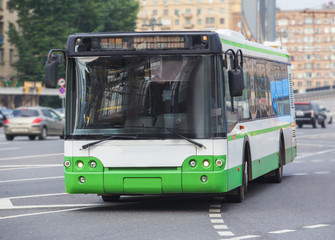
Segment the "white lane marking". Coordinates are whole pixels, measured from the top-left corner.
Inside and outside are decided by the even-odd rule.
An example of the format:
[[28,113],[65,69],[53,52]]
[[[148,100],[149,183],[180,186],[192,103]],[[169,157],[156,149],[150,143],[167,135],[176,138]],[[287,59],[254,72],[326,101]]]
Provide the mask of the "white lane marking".
[[324,162],[324,160],[318,159],[314,159],[316,160],[312,160],[309,162],[316,163]]
[[230,231],[218,231],[218,234],[221,236],[235,236],[235,234]]
[[214,225],[214,228],[217,229],[223,229],[227,230],[228,229],[227,225]]
[[63,167],[63,165],[61,164],[46,164],[42,165],[1,165],[0,167],[0,171],[4,171],[19,170],[26,170],[40,168],[60,167]]
[[317,224],[315,225],[305,226],[302,228],[308,229],[312,229],[317,228],[331,226],[328,224]]
[[53,179],[60,179],[65,177],[63,176],[56,176],[54,177],[37,178],[23,179],[7,180],[0,181],[0,183],[8,183],[15,182],[30,181],[48,180]]
[[317,144],[305,143],[299,142],[299,146],[307,146],[320,147],[324,148],[325,147],[334,147],[332,145],[328,145],[324,144],[326,145],[321,144]]
[[318,175],[324,174],[328,174],[331,172],[327,171],[320,171],[318,172],[314,172],[314,174],[320,174]]
[[33,155],[28,155],[24,156],[12,157],[0,158],[0,161],[15,160],[20,159],[37,158],[47,157],[58,156],[64,156],[64,153],[52,153],[54,154],[49,154]]
[[99,206],[106,205],[105,203],[99,204],[64,204],[44,205],[32,205],[16,206],[12,204],[11,200],[16,199],[34,198],[41,197],[59,196],[64,195],[68,195],[68,193],[53,193],[51,194],[44,194],[34,195],[20,196],[4,198],[0,198],[0,210],[10,210],[27,209],[31,209],[52,208],[64,208],[91,207],[95,207]]
[[223,239],[221,240],[241,240],[245,239],[258,238],[262,236],[256,235],[246,235],[247,236],[232,237],[234,238],[225,239],[227,238]]
[[209,209],[209,212],[212,213],[220,213],[221,212],[220,209],[216,209],[213,208]]
[[33,195],[19,196],[9,197],[9,199],[16,199],[31,198],[42,197],[57,196],[64,195],[68,195],[70,194],[64,192],[62,193],[57,193],[43,194]]
[[210,207],[213,208],[221,208],[221,205],[219,204],[211,204]]
[[211,219],[211,223],[224,223],[224,220],[222,219]]
[[291,175],[295,176],[300,176],[307,175],[307,173],[298,173],[294,174]]
[[283,229],[285,230],[280,230],[269,232],[267,233],[276,234],[281,234],[285,233],[294,232],[298,230],[287,229]]
[[221,214],[209,214],[209,217],[212,218],[221,218],[222,217]]
[[296,159],[299,159],[312,156],[318,155],[326,153],[333,152],[335,151],[334,149],[329,149],[331,150],[328,150],[317,152],[306,154],[297,156]]
[[11,147],[7,148],[0,148],[0,151],[6,151],[13,150],[17,150],[21,148],[18,147]]
[[[16,206],[10,206],[0,205],[0,209],[3,210],[12,210],[29,209],[33,209],[50,208],[62,208],[85,207],[93,207],[100,206],[103,204],[57,204],[53,205],[34,205]],[[1,205],[1,201],[0,203]]]
[[70,211],[74,211],[84,209],[91,208],[93,207],[78,207],[80,208],[76,208],[61,210],[57,210],[44,212],[32,213],[28,214],[14,215],[10,216],[0,217],[0,220],[7,219],[23,217],[32,216],[47,214],[54,213],[66,212]]
[[1,198],[0,201],[0,209],[8,209],[12,207],[13,207],[13,205],[9,198]]

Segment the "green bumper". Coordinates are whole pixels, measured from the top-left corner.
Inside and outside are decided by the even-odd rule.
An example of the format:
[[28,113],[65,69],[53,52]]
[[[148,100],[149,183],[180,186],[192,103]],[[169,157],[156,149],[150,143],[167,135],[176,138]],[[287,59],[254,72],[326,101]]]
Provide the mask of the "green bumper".
[[[226,160],[226,156],[191,156],[185,160],[182,166],[173,168],[169,167],[151,168],[105,168],[98,159],[90,157],[65,157],[64,165],[65,169],[65,186],[68,193],[123,194],[161,194],[184,193],[220,193],[227,192],[227,171],[225,170]],[[216,166],[216,159],[221,159],[223,163],[222,166]],[[209,167],[203,167],[203,161],[209,161]],[[191,168],[189,162],[193,160],[197,163]],[[82,167],[78,167],[78,162],[82,162]],[[204,175],[208,181],[201,180]],[[97,164],[92,164],[93,161]]]

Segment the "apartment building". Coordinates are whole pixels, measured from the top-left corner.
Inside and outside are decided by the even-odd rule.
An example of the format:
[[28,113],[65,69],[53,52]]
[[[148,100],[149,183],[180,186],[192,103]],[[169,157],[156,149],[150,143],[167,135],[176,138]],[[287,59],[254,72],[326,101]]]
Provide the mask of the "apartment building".
[[290,11],[277,11],[277,20],[276,24],[277,32],[277,38],[291,55],[294,89],[301,90],[335,85],[335,7],[330,3],[321,9],[314,10],[310,9]]
[[240,19],[241,5],[241,0],[138,0],[140,5],[140,9],[138,14],[137,31],[164,30],[206,30],[226,28],[239,31],[240,27],[239,23]]
[[14,12],[8,10],[7,5],[7,0],[0,0],[0,87],[14,87],[16,84],[16,78],[15,80],[16,72],[12,65],[17,59],[17,52],[14,46],[9,43],[7,33],[9,29],[9,22],[15,23],[17,19],[17,14]]

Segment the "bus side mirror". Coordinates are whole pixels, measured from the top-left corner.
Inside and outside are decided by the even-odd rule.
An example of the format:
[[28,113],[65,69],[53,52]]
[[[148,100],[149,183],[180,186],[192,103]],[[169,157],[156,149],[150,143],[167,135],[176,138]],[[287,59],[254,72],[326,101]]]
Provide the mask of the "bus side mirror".
[[[234,60],[234,68],[228,71],[229,83],[229,88],[231,97],[238,97],[243,95],[244,86],[243,67],[243,55],[241,50],[239,48],[236,52],[236,55],[235,52],[231,49],[230,49],[226,51],[226,55],[230,50],[233,54]],[[238,62],[238,57],[240,54],[240,62]]]
[[61,55],[59,54],[53,54],[52,52],[56,51],[60,51],[63,53],[64,57],[64,62],[65,60],[65,52],[62,50],[50,50],[48,56],[45,66],[45,84],[46,88],[55,88],[57,87],[58,79],[58,65],[60,64],[61,60]]

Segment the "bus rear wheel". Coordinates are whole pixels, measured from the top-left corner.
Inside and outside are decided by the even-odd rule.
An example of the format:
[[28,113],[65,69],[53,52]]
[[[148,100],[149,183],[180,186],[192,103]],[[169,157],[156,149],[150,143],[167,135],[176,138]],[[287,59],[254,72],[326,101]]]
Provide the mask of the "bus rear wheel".
[[285,160],[285,151],[284,142],[282,139],[280,142],[279,160],[279,164],[278,168],[271,172],[270,173],[268,177],[268,181],[271,183],[281,183],[281,182],[283,178],[283,167]]

